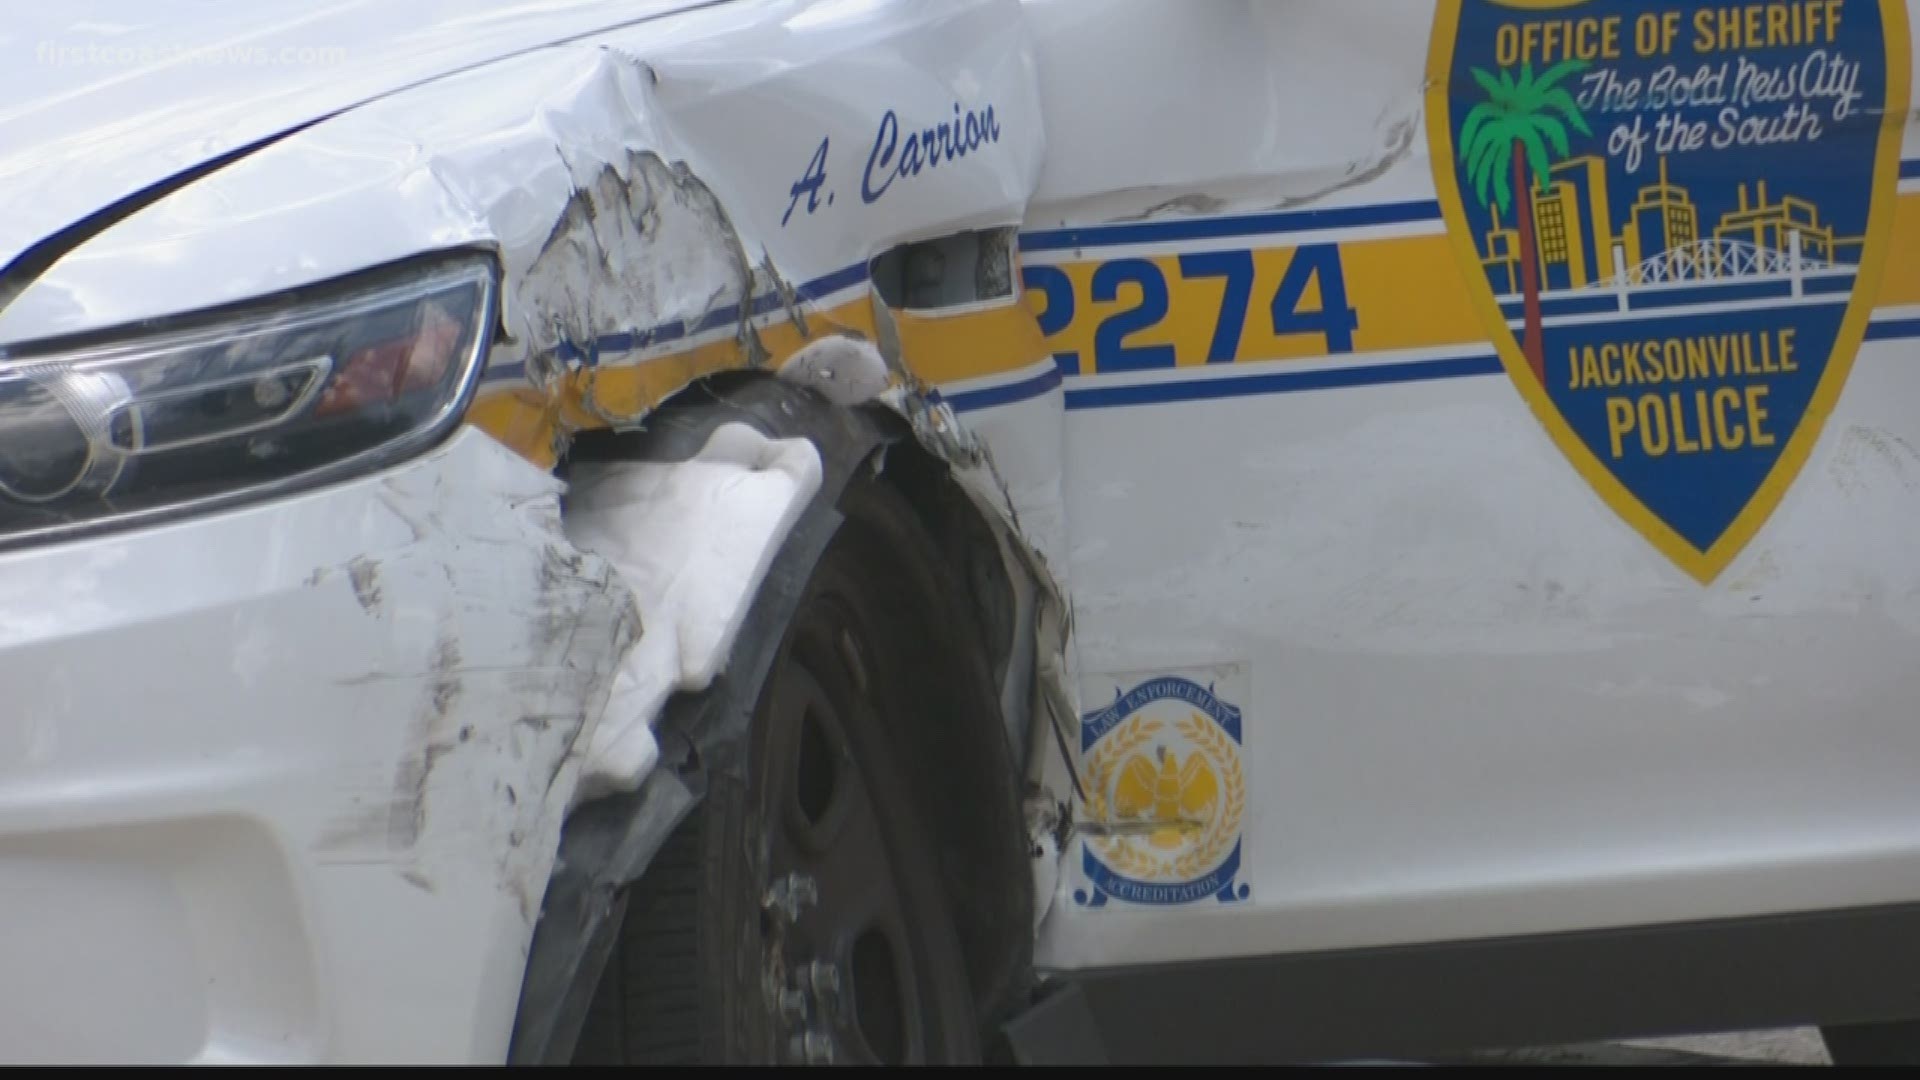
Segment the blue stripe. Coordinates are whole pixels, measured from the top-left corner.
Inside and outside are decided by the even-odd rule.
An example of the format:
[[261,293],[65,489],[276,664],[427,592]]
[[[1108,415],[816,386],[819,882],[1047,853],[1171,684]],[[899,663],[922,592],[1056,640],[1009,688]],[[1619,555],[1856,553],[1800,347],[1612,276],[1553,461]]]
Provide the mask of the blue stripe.
[[526,366],[524,362],[511,362],[513,363],[490,364],[483,372],[482,379],[483,383],[524,379],[526,375]]
[[[1076,410],[1213,399],[1498,374],[1502,369],[1499,360],[1492,356],[1302,372],[1288,372],[1206,380],[1113,387],[1082,387],[1066,391],[1066,409]],[[1018,403],[1045,394],[1063,383],[1057,368],[1012,384],[940,396],[958,413]],[[1864,338],[1868,341],[1920,338],[1920,318],[1870,323]],[[515,363],[492,366],[486,372],[487,381],[502,380],[524,375],[524,364]]]
[[[675,341],[686,336],[688,332],[683,321],[675,320],[640,331],[617,331],[597,338],[583,350],[579,344],[565,339],[556,346],[556,353],[563,362],[583,361],[587,366],[597,366],[602,355],[622,353]],[[728,325],[738,316],[730,315],[714,325]],[[731,304],[727,310],[737,311]]]
[[1437,201],[1419,201],[1346,208],[1278,212],[1266,214],[1098,225],[1022,233],[1019,242],[1022,252],[1034,252],[1200,239],[1217,239],[1278,233],[1428,221],[1441,217]]
[[[597,365],[602,355],[623,353],[667,343],[689,336],[735,325],[741,318],[739,304],[728,304],[705,313],[690,329],[683,320],[673,320],[644,329],[618,331],[598,337],[586,347],[565,339],[556,346],[556,353],[563,362],[580,361],[591,367]],[[862,283],[868,279],[868,264],[856,263],[794,287],[796,301],[811,301]],[[753,315],[760,316],[779,309],[784,303],[778,291],[756,296],[749,307]]]
[[[1496,357],[1480,357],[1455,360],[1420,362],[1306,372],[1291,372],[1197,381],[1116,387],[1084,387],[1066,391],[1066,409],[1076,410],[1281,393],[1495,374],[1502,370]],[[1057,367],[1028,379],[998,387],[941,395],[959,413],[1016,403],[1043,395],[1063,383]],[[1920,338],[1920,318],[1870,323],[1864,338],[1868,341]],[[526,367],[521,362],[489,366],[484,377],[488,383],[524,377]]]
[[1803,282],[1803,293],[1810,295],[1815,295],[1851,292],[1855,283],[1855,278],[1851,275],[1843,277],[1832,277],[1806,278]]
[[1424,361],[1188,381],[1108,387],[1069,388],[1066,393],[1066,409],[1077,410],[1214,399],[1499,374],[1503,369],[1498,357],[1486,356],[1446,360]]
[[812,300],[868,281],[869,271],[867,262],[860,262],[797,286],[794,291],[799,300]]
[[[1542,317],[1550,317],[1600,313],[1618,310],[1619,303],[1617,296],[1609,294],[1569,297],[1543,297],[1541,303]],[[1524,318],[1524,300],[1502,301],[1500,305],[1503,316],[1511,321]]]
[[1913,179],[1920,178],[1920,159],[1902,161],[1900,168],[1900,177],[1904,179]]
[[1063,378],[1057,368],[1050,368],[1043,373],[1021,381],[991,388],[940,395],[957,413],[1011,404],[1040,396],[1060,386]]
[[1909,338],[1920,338],[1920,318],[1870,323],[1865,335],[1866,341],[1876,341]]

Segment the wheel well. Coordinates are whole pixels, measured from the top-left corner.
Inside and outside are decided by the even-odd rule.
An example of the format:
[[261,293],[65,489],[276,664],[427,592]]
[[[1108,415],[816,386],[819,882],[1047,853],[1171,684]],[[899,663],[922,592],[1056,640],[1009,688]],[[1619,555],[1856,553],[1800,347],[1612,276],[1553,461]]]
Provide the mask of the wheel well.
[[[812,391],[759,373],[733,373],[692,384],[661,404],[637,431],[584,433],[555,470],[564,479],[572,462],[582,460],[678,460],[699,447],[713,428],[726,421],[750,422],[774,438],[807,437],[821,450],[826,478],[815,504],[836,504],[854,477],[865,469],[904,501],[940,555],[934,577],[951,581],[962,618],[938,625],[953,651],[978,648],[999,701],[1017,634],[1015,593],[993,525],[960,486],[948,464],[916,442],[904,418],[878,404],[841,408]],[[936,845],[943,883],[952,899],[970,982],[983,1022],[993,1026],[1027,1001],[1031,965],[1033,893],[1022,809],[1024,748],[996,709],[968,724],[921,724],[907,732],[899,747]],[[568,817],[549,895],[583,892],[605,896],[638,878],[676,820],[641,821],[652,777],[639,793],[585,804]],[[662,738],[662,781],[698,795],[705,789],[704,769],[715,737],[729,742],[740,734],[726,718],[738,710],[736,672],[728,671],[711,689],[669,701],[663,728],[675,717],[692,717],[708,731],[687,730],[679,753]],[[567,1061],[590,986],[573,986],[565,975],[524,986],[513,1057],[520,1061]],[[576,972],[570,980],[596,982],[614,938],[602,926],[542,917],[528,968]],[[590,866],[570,854],[615,849],[646,851],[646,856],[626,867]],[[733,655],[765,648],[744,629]],[[621,906],[608,904],[593,915],[618,922]],[[645,834],[615,845],[609,833]]]

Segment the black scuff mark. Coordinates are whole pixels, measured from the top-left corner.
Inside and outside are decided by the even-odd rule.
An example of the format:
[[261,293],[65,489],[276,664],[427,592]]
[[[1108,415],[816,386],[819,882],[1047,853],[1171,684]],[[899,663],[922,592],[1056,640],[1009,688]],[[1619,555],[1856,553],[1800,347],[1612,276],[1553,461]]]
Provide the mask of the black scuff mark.
[[550,542],[543,547],[536,574],[536,610],[533,621],[531,647],[531,656],[557,661],[568,654],[579,625],[578,586],[583,583],[601,587],[604,583],[584,577],[585,557],[578,550]]
[[[353,794],[348,799],[351,809],[328,824],[315,842],[315,850],[324,857],[337,856],[383,846],[388,833],[392,810],[390,793],[383,791],[371,795]],[[325,861],[339,861],[328,857]]]
[[[596,666],[579,664],[577,646],[584,632],[589,639],[599,640],[602,634],[612,639],[611,653],[617,662],[633,639],[639,618],[637,602],[604,562],[589,563],[585,555],[570,545],[549,542],[543,550],[536,578],[537,597],[531,621],[527,655],[536,661],[525,675],[513,677],[527,689],[576,699],[601,677]],[[599,609],[603,597],[624,596],[623,610],[605,618],[585,619],[585,613]],[[591,589],[592,599],[583,597],[581,586]],[[540,713],[538,705],[528,713]]]
[[583,573],[586,562],[584,554],[575,549],[551,542],[543,546],[539,571],[541,592],[548,592],[560,587],[569,581],[591,581]]
[[380,502],[404,524],[408,527],[412,542],[419,543],[424,539],[430,522],[428,518],[409,509],[405,506],[406,496],[391,490],[391,481],[375,494]]
[[427,744],[423,757],[423,775],[430,775],[443,757],[456,749],[457,743],[449,741],[435,741]]
[[1136,214],[1126,215],[1115,218],[1115,222],[1126,222],[1150,219],[1173,214],[1186,214],[1201,216],[1220,212],[1229,205],[1226,199],[1203,193],[1189,193],[1155,204]]
[[428,689],[428,699],[409,725],[406,750],[395,772],[392,801],[387,824],[387,843],[392,850],[410,850],[417,842],[426,825],[426,788],[433,769],[453,745],[433,739],[433,732],[445,723],[461,692],[460,651],[457,640],[444,626],[429,661],[432,676]]
[[[1382,176],[1413,152],[1419,124],[1419,112],[1395,117],[1391,110],[1377,118],[1376,124],[1383,129],[1383,141],[1378,153],[1350,161],[1336,180],[1312,191],[1272,201],[1261,201],[1251,208],[1261,211],[1281,211],[1309,207],[1343,191],[1368,184]],[[1207,193],[1186,193],[1151,205],[1136,213],[1113,216],[1112,224],[1156,219],[1165,216],[1202,216],[1224,212],[1234,200]],[[1136,188],[1130,190],[1143,193],[1154,189]]]
[[379,563],[365,555],[354,559],[347,565],[348,574],[356,599],[364,611],[372,615],[378,615],[382,598],[379,576]]
[[387,845],[392,850],[409,850],[414,846],[424,825],[424,780],[427,769],[426,751],[423,746],[421,754],[405,757],[396,771],[394,784],[396,792],[387,815]]

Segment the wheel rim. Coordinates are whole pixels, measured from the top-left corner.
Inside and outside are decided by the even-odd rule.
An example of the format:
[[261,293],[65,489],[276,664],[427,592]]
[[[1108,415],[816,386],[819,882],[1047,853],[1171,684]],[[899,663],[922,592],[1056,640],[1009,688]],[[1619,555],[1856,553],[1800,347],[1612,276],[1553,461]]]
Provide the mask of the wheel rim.
[[903,873],[903,845],[917,842],[908,803],[886,745],[884,686],[870,677],[868,637],[854,605],[838,596],[809,603],[774,669],[760,724],[763,816],[766,828],[767,875],[761,922],[778,1037],[790,1061],[817,1063],[914,1064],[944,1060],[956,1045],[930,958],[927,915]]

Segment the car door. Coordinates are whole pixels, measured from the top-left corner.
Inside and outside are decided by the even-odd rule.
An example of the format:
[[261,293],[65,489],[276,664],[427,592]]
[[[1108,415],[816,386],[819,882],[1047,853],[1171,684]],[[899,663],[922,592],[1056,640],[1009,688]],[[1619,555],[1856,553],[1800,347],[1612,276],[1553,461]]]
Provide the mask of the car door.
[[1920,133],[1910,108],[1913,48],[1906,0],[1705,6],[1673,0],[1188,0],[1027,0],[1046,108],[1047,162],[1020,241],[1024,286],[1065,382],[1064,488],[1083,711],[1077,765],[1088,807],[1041,942],[1043,964],[1075,968],[1428,942],[1865,906],[1920,898],[1920,727],[1912,719],[1920,622],[1920,246]]

